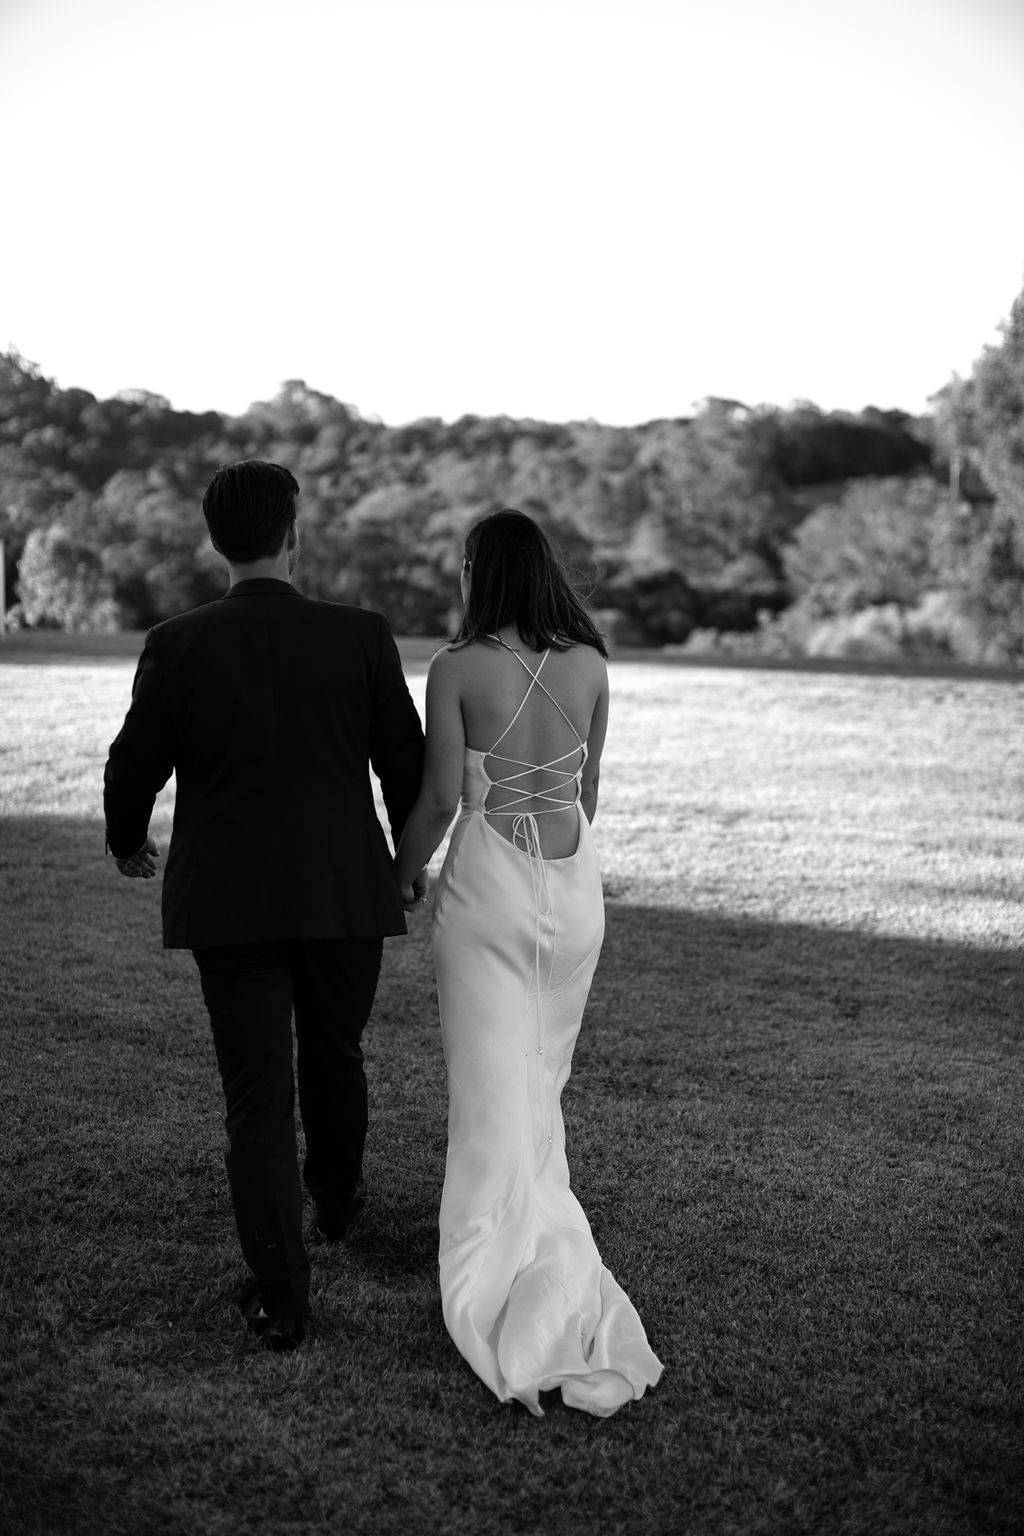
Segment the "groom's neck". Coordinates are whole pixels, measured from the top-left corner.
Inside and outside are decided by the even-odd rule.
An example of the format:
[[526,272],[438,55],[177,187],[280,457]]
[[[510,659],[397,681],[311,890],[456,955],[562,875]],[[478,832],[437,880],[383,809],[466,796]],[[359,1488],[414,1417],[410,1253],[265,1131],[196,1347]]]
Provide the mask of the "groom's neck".
[[228,562],[231,586],[244,581],[255,579],[273,579],[290,582],[291,578],[289,570],[287,550],[282,550],[278,555],[244,563]]

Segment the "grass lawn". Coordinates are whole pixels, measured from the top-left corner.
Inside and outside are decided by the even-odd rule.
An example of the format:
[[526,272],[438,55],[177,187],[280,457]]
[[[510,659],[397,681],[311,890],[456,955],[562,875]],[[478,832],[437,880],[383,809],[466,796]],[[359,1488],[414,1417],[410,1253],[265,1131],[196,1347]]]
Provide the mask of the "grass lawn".
[[[606,878],[609,931],[565,1100],[571,1169],[606,1262],[634,1300],[667,1371],[659,1387],[608,1422],[551,1405],[544,1421],[496,1402],[459,1358],[443,1327],[436,1287],[436,1216],[444,1163],[445,1096],[425,919],[389,945],[366,1045],[371,1097],[367,1216],[348,1247],[314,1250],[314,1334],[294,1357],[265,1356],[243,1332],[233,1300],[243,1274],[226,1193],[217,1071],[190,956],[159,948],[159,882],[122,882],[104,857],[99,785],[105,752],[126,708],[138,640],[30,646],[0,644],[0,1259],[3,1271],[0,1374],[0,1531],[83,1536],[523,1532],[751,1536],[804,1532],[896,1536],[1021,1531],[1024,1496],[1021,1380],[1022,934],[1024,927],[1024,685],[988,678],[618,662],[597,832]],[[429,642],[406,649],[418,703]],[[171,791],[161,797],[153,830],[166,846]]]

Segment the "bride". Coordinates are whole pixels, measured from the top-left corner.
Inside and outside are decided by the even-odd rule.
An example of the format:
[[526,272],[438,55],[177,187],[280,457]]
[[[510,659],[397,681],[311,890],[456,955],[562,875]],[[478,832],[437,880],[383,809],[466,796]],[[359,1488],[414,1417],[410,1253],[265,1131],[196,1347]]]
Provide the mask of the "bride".
[[408,906],[416,899],[412,888],[460,807],[435,895],[432,940],[449,1094],[449,1144],[440,1212],[440,1281],[445,1322],[460,1352],[501,1401],[516,1399],[540,1416],[539,1393],[560,1387],[565,1404],[604,1417],[643,1393],[662,1373],[631,1302],[602,1263],[586,1218],[570,1187],[560,1100],[605,930],[601,879],[590,825],[595,815],[608,705],[606,649],[539,527],[524,514],[508,509],[481,520],[467,534],[461,583],[464,611],[456,641],[433,657],[427,681],[425,769],[420,794],[401,838],[395,866]]

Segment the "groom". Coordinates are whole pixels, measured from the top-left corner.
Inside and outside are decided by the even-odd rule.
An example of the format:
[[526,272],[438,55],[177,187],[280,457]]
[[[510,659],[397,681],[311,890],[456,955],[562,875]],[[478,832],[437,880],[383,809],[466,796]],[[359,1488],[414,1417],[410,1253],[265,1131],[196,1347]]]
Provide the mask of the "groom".
[[176,807],[162,894],[164,947],[192,949],[199,972],[226,1100],[227,1169],[242,1251],[257,1283],[247,1320],[265,1344],[276,1350],[295,1348],[303,1340],[308,1310],[309,1266],[302,1233],[292,1066],[292,1014],[298,1043],[298,1091],[307,1151],[303,1171],[322,1237],[337,1242],[363,1204],[362,1156],[367,1124],[367,1095],[360,1040],[374,998],[385,936],[406,932],[402,898],[373,799],[368,766],[378,775],[395,844],[420,787],[423,734],[389,629],[378,613],[303,598],[290,583],[298,547],[294,476],[276,464],[250,459],[217,470],[202,504],[214,548],[227,561],[231,584],[224,598],[159,624],[146,637],[124,726],[111,746],[103,780],[108,848],[123,876],[151,879],[159,852],[147,829],[156,794],[175,771]]

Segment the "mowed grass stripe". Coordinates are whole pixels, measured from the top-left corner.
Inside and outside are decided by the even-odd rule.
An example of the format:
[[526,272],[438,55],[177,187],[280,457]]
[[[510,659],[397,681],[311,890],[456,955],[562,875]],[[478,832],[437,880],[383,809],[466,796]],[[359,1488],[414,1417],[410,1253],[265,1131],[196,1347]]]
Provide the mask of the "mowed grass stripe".
[[[190,956],[159,949],[157,884],[121,882],[103,856],[97,794],[104,753],[126,706],[131,661],[53,665],[0,668],[5,735],[0,763],[0,950],[4,957],[0,1064],[4,1329],[0,1524],[14,1532],[550,1531],[945,1532],[1017,1530],[1020,1499],[1020,808],[1012,734],[1019,720],[1019,689],[982,682],[619,666],[598,828],[609,895],[607,939],[565,1101],[574,1182],[609,1266],[630,1292],[668,1369],[658,1390],[606,1424],[552,1406],[543,1423],[494,1402],[459,1359],[444,1330],[436,1292],[436,1214],[444,1163],[445,1098],[425,921],[391,943],[366,1049],[372,1100],[368,1216],[351,1247],[314,1253],[315,1336],[290,1360],[265,1357],[242,1334],[233,1300],[241,1276],[222,1166],[219,1084]],[[158,810],[158,835],[166,838],[169,792]]]

